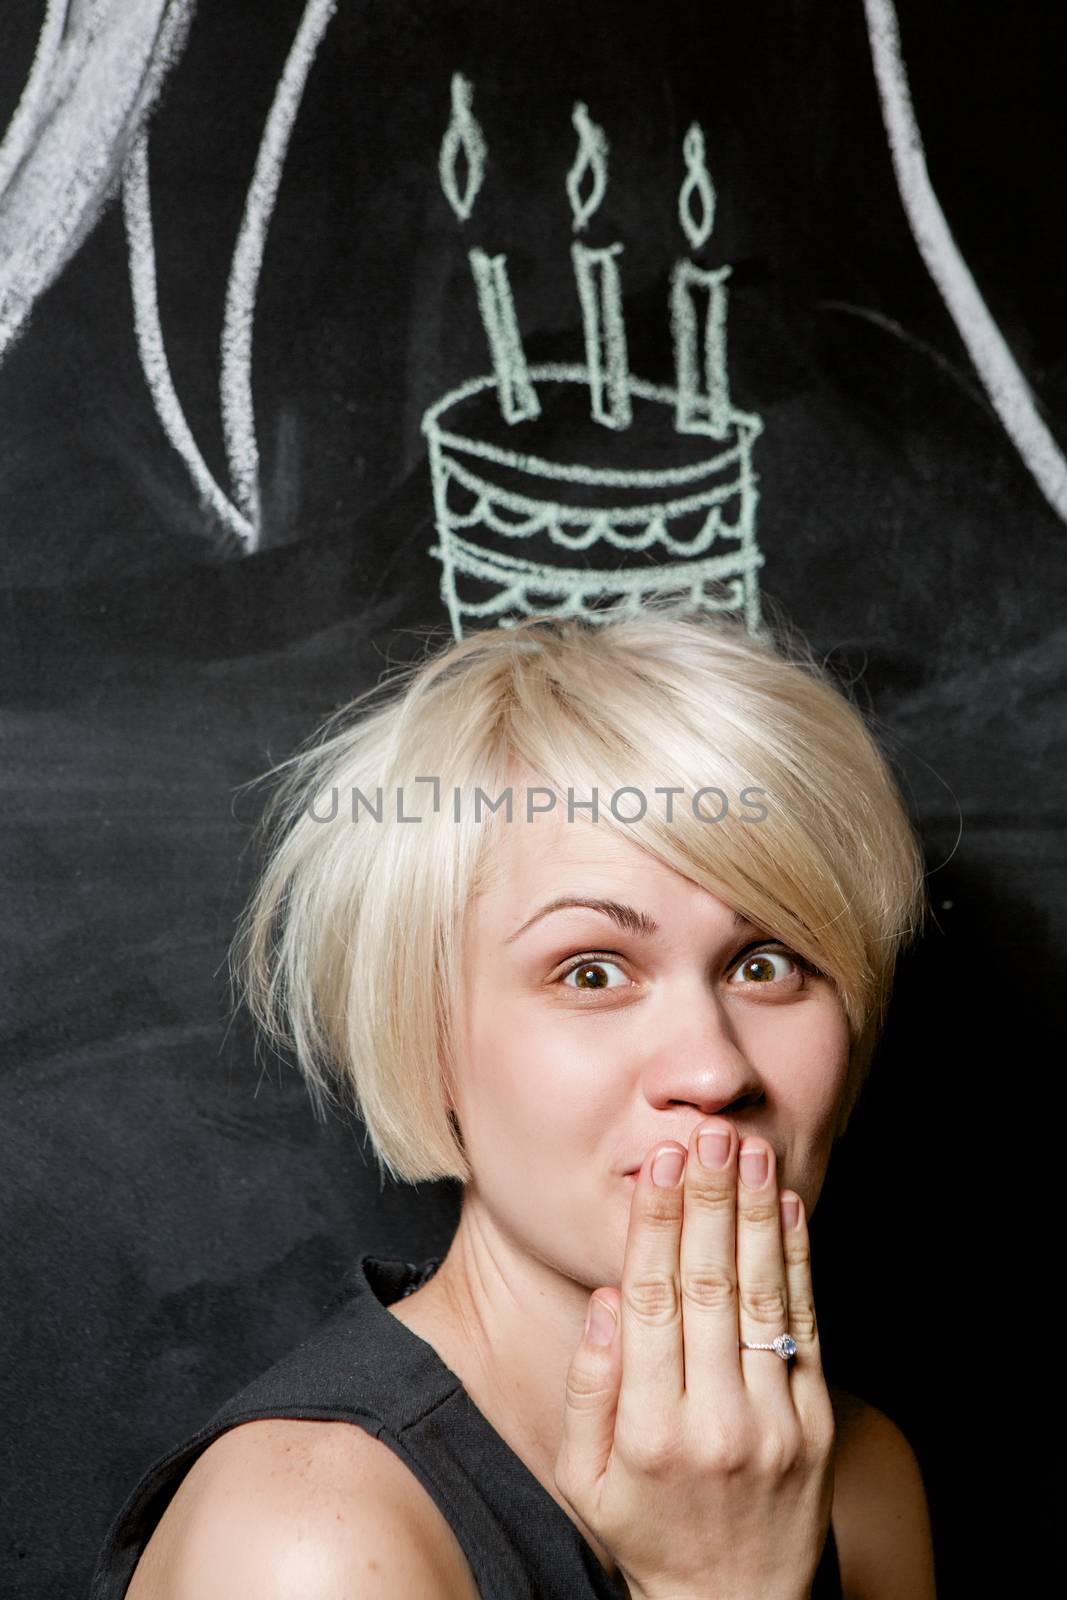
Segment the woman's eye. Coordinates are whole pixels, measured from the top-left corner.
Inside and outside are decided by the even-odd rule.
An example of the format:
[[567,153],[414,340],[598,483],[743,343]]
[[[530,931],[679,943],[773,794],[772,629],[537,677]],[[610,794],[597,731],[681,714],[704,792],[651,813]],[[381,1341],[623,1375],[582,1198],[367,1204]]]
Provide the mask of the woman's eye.
[[[743,959],[733,976],[736,978],[744,975],[740,986],[755,984],[762,985],[774,982],[776,974],[773,969],[773,962],[782,962],[789,966],[813,970],[799,957],[789,952],[776,950],[761,950],[753,953]],[[787,977],[791,974],[787,971],[779,975]]]
[[[568,986],[586,990],[594,990],[620,986],[609,981],[608,975],[612,970],[619,975],[623,984],[630,981],[616,962],[610,960],[584,958],[562,975],[560,981]],[[573,977],[574,983],[569,982]]]

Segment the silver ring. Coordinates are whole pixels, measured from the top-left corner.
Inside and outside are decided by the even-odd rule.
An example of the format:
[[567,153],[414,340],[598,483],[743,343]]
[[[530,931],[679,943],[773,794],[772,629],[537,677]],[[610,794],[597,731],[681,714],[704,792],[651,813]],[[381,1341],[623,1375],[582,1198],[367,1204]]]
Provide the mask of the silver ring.
[[787,1362],[795,1356],[798,1348],[795,1340],[787,1333],[783,1333],[769,1343],[752,1343],[739,1339],[739,1347],[751,1350],[762,1350],[771,1351]]

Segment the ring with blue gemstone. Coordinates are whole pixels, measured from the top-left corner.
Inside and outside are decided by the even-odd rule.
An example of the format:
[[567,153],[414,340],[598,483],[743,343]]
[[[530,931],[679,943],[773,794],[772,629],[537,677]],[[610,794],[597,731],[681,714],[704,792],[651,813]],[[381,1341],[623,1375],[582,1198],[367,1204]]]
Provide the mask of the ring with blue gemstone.
[[798,1348],[795,1340],[786,1332],[776,1337],[771,1343],[757,1343],[739,1340],[739,1347],[751,1350],[765,1350],[774,1352],[782,1359],[787,1362],[795,1356]]

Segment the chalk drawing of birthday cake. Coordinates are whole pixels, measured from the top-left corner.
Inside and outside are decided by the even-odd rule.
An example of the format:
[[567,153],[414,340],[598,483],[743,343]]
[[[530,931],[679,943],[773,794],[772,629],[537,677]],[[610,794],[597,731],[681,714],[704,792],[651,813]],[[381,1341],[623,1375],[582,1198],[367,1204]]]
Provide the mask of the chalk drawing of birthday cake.
[[[425,414],[438,542],[429,549],[442,565],[441,590],[457,639],[465,621],[494,621],[505,628],[529,614],[580,615],[595,623],[610,614],[637,612],[651,595],[686,598],[707,608],[740,613],[752,631],[760,624],[758,572],[764,561],[755,539],[757,492],[751,449],[763,426],[760,417],[734,408],[729,397],[725,341],[728,266],[709,270],[679,259],[672,274],[670,307],[675,359],[674,385],[653,384],[629,373],[617,244],[591,248],[576,240],[571,252],[585,340],[585,363],[527,366],[504,256],[473,248],[468,255],[494,369],[447,392]],[[459,220],[467,220],[484,173],[486,144],[471,110],[471,85],[458,73],[452,79],[452,117],[440,151],[441,184]],[[573,116],[580,149],[566,180],[576,232],[583,231],[602,199],[607,177],[607,140],[579,102]],[[693,124],[684,142],[687,175],[679,193],[679,219],[694,252],[710,235],[715,204],[700,128]],[[457,174],[461,153],[466,180],[461,190]]]

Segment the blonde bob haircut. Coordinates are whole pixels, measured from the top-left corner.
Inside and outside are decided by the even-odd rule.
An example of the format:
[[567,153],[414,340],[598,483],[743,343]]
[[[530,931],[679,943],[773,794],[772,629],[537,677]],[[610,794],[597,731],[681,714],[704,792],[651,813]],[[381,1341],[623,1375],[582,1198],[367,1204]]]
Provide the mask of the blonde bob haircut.
[[[554,793],[557,815],[590,823],[595,789],[598,823],[621,833],[811,961],[838,989],[849,1023],[849,1071],[836,1132],[844,1131],[884,1024],[898,953],[918,934],[929,909],[922,852],[886,759],[857,706],[787,623],[750,631],[734,616],[655,601],[636,617],[603,612],[604,621],[537,615],[430,648],[337,712],[293,756],[262,776],[279,780],[258,827],[266,858],[230,950],[231,982],[270,1044],[293,1053],[320,1117],[326,1104],[351,1108],[362,1121],[383,1172],[402,1182],[472,1178],[454,1108],[463,914],[492,871],[492,841],[507,821],[504,793],[513,790],[512,826],[527,817],[515,779]],[[671,821],[661,790],[678,788]]]

